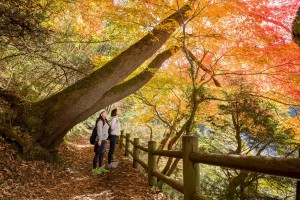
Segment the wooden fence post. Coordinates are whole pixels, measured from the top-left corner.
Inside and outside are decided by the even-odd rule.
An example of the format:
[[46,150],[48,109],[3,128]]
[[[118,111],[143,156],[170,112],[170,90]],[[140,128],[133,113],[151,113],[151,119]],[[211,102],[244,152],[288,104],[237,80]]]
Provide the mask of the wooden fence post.
[[148,182],[149,186],[155,186],[157,182],[157,178],[154,176],[153,176],[152,172],[157,170],[157,156],[155,155],[153,155],[153,151],[156,150],[156,142],[154,141],[149,141],[148,144]]
[[184,200],[191,200],[193,195],[200,192],[200,186],[199,188],[200,183],[199,172],[199,164],[195,163],[193,163],[190,159],[190,153],[193,152],[198,152],[198,137],[189,135],[187,136],[183,136],[182,138],[183,152],[183,173],[184,193]]
[[119,146],[121,150],[123,147],[124,131],[122,129],[120,137],[120,141]]
[[129,147],[130,141],[129,143],[130,138],[130,134],[128,132],[126,135],[125,150],[125,156],[129,157]]
[[133,168],[137,168],[138,166],[138,164],[136,160],[139,158],[139,151],[137,147],[138,144],[139,146],[139,138],[134,138],[133,154]]

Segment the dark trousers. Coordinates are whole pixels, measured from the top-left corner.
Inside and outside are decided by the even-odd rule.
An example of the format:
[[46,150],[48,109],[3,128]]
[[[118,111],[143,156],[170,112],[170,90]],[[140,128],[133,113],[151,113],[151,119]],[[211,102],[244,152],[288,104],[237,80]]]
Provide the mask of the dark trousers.
[[108,162],[109,164],[113,162],[113,156],[116,144],[117,138],[117,136],[115,135],[110,135],[110,147],[108,155]]
[[95,169],[97,166],[98,161],[99,163],[99,167],[102,167],[103,163],[103,158],[105,153],[106,147],[106,140],[102,140],[101,145],[99,146],[97,141],[95,144],[94,149],[95,155],[93,161],[93,168]]

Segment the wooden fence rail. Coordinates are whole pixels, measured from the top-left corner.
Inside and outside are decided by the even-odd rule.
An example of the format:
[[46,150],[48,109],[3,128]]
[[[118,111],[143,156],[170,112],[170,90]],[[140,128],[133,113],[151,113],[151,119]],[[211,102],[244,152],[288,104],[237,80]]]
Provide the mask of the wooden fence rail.
[[243,170],[260,173],[270,175],[280,176],[292,178],[296,179],[300,179],[300,159],[296,158],[282,158],[276,157],[254,156],[245,156],[231,155],[227,155],[208,153],[191,153],[190,158],[193,162],[231,168],[236,169]]
[[136,147],[141,150],[145,152],[148,152],[148,148],[144,147],[140,145],[137,145]]
[[[242,170],[270,175],[281,176],[300,180],[300,159],[296,158],[283,158],[275,157],[253,156],[244,156],[224,154],[202,153],[198,153],[198,138],[195,136],[182,136],[182,151],[156,150],[156,141],[148,141],[148,148],[140,145],[138,137],[133,140],[130,140],[130,134],[126,134],[125,136],[122,130],[119,142],[119,146],[122,150],[125,146],[125,156],[131,155],[133,158],[133,167],[137,168],[139,163],[148,173],[148,184],[151,186],[155,186],[158,179],[180,192],[184,194],[184,200],[203,200],[207,198],[201,194],[200,187],[200,180],[199,176],[200,172],[199,163]],[[157,171],[157,156],[163,156],[183,159],[183,181],[181,182],[173,179]],[[148,155],[148,162],[146,163],[139,158],[140,151],[145,151]],[[131,143],[133,146],[133,151],[128,150]],[[300,200],[299,194],[296,194],[296,200]],[[124,138],[125,140],[125,145],[124,144]]]

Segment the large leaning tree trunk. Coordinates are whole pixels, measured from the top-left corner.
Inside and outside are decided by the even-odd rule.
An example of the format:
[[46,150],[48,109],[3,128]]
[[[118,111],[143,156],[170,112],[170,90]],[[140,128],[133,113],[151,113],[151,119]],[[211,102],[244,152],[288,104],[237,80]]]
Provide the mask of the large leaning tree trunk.
[[51,162],[57,158],[57,149],[66,133],[76,124],[86,119],[100,109],[121,99],[134,92],[140,88],[151,79],[155,72],[162,64],[167,59],[179,48],[169,49],[157,55],[149,65],[147,69],[135,77],[125,82],[121,82],[126,78],[136,69],[147,60],[152,57],[167,40],[171,35],[187,18],[187,13],[191,8],[189,3],[181,8],[176,12],[164,20],[145,36],[109,62],[91,74],[60,92],[48,98],[35,103],[31,102],[25,102],[11,93],[0,91],[0,96],[8,101],[15,117],[12,120],[13,125],[21,127],[21,131],[17,133],[4,127],[0,127],[0,134],[14,138],[21,146],[25,157],[29,159],[43,159]]

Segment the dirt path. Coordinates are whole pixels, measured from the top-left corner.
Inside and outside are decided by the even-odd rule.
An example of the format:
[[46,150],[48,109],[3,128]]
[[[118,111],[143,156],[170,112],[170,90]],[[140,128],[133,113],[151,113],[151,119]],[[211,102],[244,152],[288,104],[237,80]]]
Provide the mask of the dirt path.
[[[88,200],[106,200],[110,199],[119,200],[127,200],[132,199],[139,200],[166,200],[167,198],[159,192],[147,186],[146,177],[137,170],[133,169],[131,161],[123,155],[118,146],[116,149],[115,158],[119,163],[118,167],[106,173],[99,175],[95,175],[91,173],[92,168],[93,146],[88,143],[88,137],[79,137],[60,148],[60,153],[64,160],[63,164],[51,164],[40,161],[23,161],[16,155],[16,150],[9,145],[4,143],[0,143],[0,199],[69,199],[75,200],[79,199]],[[105,164],[107,157],[106,151]]]

